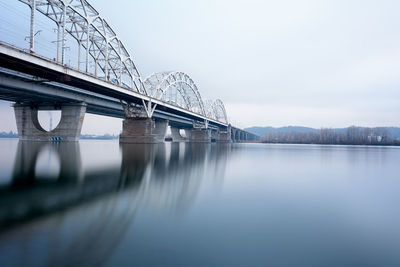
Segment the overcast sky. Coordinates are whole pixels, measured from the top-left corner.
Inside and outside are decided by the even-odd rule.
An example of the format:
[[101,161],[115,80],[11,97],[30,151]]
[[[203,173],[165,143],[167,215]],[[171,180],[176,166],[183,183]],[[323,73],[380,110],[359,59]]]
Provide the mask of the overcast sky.
[[[241,127],[299,125],[315,127],[345,127],[350,125],[373,126],[400,126],[400,1],[321,1],[256,1],[252,0],[238,1],[229,0],[223,1],[174,1],[170,0],[150,1],[114,0],[97,0],[91,2],[118,34],[130,52],[143,77],[157,71],[176,70],[185,72],[193,78],[205,99],[222,99],[232,123]],[[86,115],[83,133],[119,132],[121,125],[120,120]],[[0,130],[16,129],[10,104],[2,102],[0,106],[1,117]]]

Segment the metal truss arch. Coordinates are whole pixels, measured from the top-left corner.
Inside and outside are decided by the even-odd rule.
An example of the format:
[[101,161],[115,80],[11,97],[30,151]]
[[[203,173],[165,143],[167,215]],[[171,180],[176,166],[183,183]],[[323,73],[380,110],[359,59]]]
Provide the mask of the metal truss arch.
[[212,109],[213,111],[214,117],[217,121],[221,121],[227,123],[228,123],[228,119],[225,107],[223,102],[219,99],[218,99],[214,101],[212,105]]
[[186,74],[182,72],[157,72],[159,73],[154,73],[147,77],[144,81],[144,85],[149,96],[166,102],[172,104],[182,107],[194,112],[201,114],[205,116],[207,115],[205,110],[203,101],[199,91],[196,85],[192,79]]
[[[19,0],[50,19],[56,24],[58,29],[57,38],[57,61],[64,65],[64,55],[66,36],[68,34],[74,38],[78,43],[78,50],[82,47],[86,50],[86,72],[88,72],[89,56],[94,60],[95,76],[97,76],[96,70],[98,66],[104,74],[102,78],[110,82],[147,95],[146,90],[142,83],[141,76],[129,53],[122,42],[104,18],[102,18],[97,10],[86,0]],[[59,60],[59,47],[61,44],[61,60]],[[80,63],[78,62],[78,70]]]
[[204,101],[204,105],[206,116],[209,118],[213,118],[213,119],[215,118],[214,113],[213,104],[213,100],[207,99],[205,100]]
[[228,120],[225,108],[223,102],[219,99],[218,99],[214,101],[210,100],[205,100],[204,103],[205,108],[206,112],[206,116],[213,119],[221,122],[228,123]]

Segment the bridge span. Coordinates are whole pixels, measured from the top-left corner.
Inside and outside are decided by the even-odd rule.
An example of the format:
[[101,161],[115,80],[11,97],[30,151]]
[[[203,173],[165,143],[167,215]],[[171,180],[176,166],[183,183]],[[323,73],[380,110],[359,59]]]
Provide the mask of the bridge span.
[[[160,72],[143,79],[126,49],[115,33],[101,16],[87,1],[39,0],[15,0],[15,4],[27,5],[30,9],[29,50],[16,43],[10,44],[5,42],[7,36],[2,33],[0,41],[0,99],[15,102],[14,108],[18,131],[21,140],[57,141],[75,141],[79,139],[85,112],[89,113],[115,117],[124,119],[120,141],[131,143],[152,143],[163,142],[169,124],[173,141],[209,142],[213,140],[220,142],[256,141],[260,137],[230,125],[222,100],[203,101],[197,86],[189,76],[182,72]],[[38,39],[35,20],[39,15],[57,26],[56,55],[43,55],[35,49]],[[58,110],[62,112],[60,123],[53,131],[46,131],[41,127],[37,116],[39,110]],[[78,43],[76,55],[78,59],[76,66],[66,63],[67,42]],[[186,137],[180,136],[180,129],[185,129]],[[85,61],[81,61],[82,49],[85,53]]]

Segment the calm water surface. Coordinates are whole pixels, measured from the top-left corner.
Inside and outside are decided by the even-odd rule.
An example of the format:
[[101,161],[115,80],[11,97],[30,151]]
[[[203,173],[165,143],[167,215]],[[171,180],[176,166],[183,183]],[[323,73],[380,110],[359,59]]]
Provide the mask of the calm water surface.
[[0,266],[7,266],[400,266],[400,149],[393,147],[320,146],[314,145],[216,144],[199,144],[121,145],[116,141],[82,141],[78,144],[25,143],[14,140],[0,140]]

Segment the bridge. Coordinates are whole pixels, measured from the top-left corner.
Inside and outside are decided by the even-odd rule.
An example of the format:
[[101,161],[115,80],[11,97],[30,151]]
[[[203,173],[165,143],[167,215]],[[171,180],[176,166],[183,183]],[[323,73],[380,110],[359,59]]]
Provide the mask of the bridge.
[[[168,125],[170,128],[173,141],[208,142],[230,142],[257,141],[259,137],[230,124],[223,102],[218,99],[214,101],[203,99],[195,82],[186,73],[177,71],[157,72],[143,79],[127,49],[114,31],[96,9],[85,0],[16,0],[1,4],[3,12],[8,11],[20,16],[22,21],[29,30],[28,36],[0,28],[0,99],[15,102],[14,109],[18,132],[21,140],[55,141],[78,141],[85,113],[104,115],[123,119],[122,131],[119,142],[134,143],[156,143],[164,141]],[[61,110],[61,119],[56,128],[50,131],[45,131],[38,121],[38,110]],[[15,4],[30,11],[21,13],[14,9]],[[23,47],[24,40],[28,41],[29,47]],[[184,137],[180,133],[182,128],[185,132]],[[54,31],[48,29],[55,26]]]

